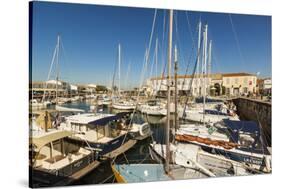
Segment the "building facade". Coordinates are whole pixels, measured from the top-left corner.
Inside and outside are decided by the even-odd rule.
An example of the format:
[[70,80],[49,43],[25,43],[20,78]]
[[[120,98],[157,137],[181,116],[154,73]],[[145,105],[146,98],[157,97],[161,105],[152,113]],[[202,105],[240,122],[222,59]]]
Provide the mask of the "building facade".
[[270,78],[262,78],[264,79],[259,79],[258,83],[259,93],[263,95],[271,95],[272,89],[272,79]]
[[256,75],[251,74],[247,73],[230,73],[226,74],[222,74],[222,86],[226,87],[225,88],[225,93],[226,95],[235,96],[243,95],[254,94],[256,93],[257,82],[257,78]]
[[44,82],[38,81],[32,82],[29,89],[31,95],[33,92],[33,98],[42,98],[42,97],[45,92],[45,96],[47,96],[53,98],[56,96],[56,92],[58,91],[58,96],[62,97],[70,97],[78,94],[78,90],[77,86],[63,81],[50,80]]
[[[204,94],[204,88],[207,95],[217,96],[218,95],[223,95],[234,96],[243,95],[251,93],[256,93],[257,78],[256,75],[251,74],[247,73],[222,73],[224,74],[218,73],[220,74],[211,74],[203,78],[199,75],[189,75],[181,76],[183,75],[177,77],[177,87],[179,94],[191,94],[194,96],[200,96]],[[160,77],[150,78],[152,79],[147,80],[147,86],[150,86],[151,95],[155,95],[157,93],[165,93],[167,90],[167,78]],[[171,91],[175,90],[175,85],[174,76],[171,79]]]

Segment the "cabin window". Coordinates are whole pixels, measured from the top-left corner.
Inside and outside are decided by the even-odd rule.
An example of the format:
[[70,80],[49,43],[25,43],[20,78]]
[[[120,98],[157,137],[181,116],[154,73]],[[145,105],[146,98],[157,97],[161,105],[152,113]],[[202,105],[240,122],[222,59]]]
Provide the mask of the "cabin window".
[[105,137],[105,127],[103,126],[97,126],[96,130],[97,134],[97,138],[98,140],[104,137]]
[[53,143],[53,149],[60,152],[62,151],[61,146],[61,139],[51,142]]

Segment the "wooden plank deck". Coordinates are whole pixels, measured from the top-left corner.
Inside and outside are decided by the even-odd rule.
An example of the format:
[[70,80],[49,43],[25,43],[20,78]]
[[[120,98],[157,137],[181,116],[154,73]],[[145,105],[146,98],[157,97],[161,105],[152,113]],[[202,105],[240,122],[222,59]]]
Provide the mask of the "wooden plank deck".
[[131,148],[136,144],[136,140],[130,140],[128,141],[121,146],[115,150],[109,153],[104,155],[105,158],[107,158],[111,159],[125,152]]

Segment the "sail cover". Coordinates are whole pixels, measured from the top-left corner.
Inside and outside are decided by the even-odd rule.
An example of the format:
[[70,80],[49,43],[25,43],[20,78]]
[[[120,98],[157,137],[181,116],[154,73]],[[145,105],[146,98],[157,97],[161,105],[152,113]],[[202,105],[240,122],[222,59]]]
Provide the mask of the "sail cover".
[[110,122],[113,121],[118,120],[124,117],[129,113],[127,112],[121,112],[119,113],[118,113],[114,115],[107,116],[100,119],[98,119],[94,121],[88,123],[88,126],[91,127],[91,126],[94,127],[98,125],[99,126],[104,126]]

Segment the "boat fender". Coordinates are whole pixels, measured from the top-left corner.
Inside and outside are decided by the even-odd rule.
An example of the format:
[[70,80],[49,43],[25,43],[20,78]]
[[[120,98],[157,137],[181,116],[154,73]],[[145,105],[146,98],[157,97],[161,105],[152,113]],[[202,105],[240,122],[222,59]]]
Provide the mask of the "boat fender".
[[271,157],[267,156],[265,156],[265,163],[267,171],[270,172],[271,170]]
[[145,123],[141,125],[139,129],[140,135],[143,136],[148,134],[149,126],[147,123]]

